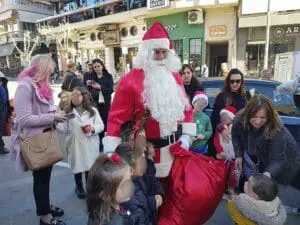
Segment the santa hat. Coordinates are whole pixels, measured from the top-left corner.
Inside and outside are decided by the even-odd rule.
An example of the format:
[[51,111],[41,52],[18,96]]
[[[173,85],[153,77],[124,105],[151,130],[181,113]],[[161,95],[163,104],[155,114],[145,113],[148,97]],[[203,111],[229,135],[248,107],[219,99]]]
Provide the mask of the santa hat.
[[225,108],[220,111],[220,115],[225,114],[232,120],[234,119],[235,115],[237,112],[236,108],[232,106],[226,106]]
[[155,22],[151,27],[145,34],[142,40],[142,44],[145,48],[150,50],[158,48],[168,49],[169,50],[173,49],[172,43],[170,40],[169,34],[162,24],[158,22]]
[[205,92],[203,91],[197,91],[197,93],[196,91],[193,99],[192,102],[193,106],[197,101],[201,99],[206,100],[207,103],[206,106],[208,105],[208,98]]

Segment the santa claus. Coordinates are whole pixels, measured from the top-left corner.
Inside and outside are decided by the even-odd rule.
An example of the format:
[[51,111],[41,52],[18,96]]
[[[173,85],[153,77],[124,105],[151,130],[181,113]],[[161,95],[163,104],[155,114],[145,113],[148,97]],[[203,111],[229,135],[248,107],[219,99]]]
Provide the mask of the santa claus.
[[133,121],[134,124],[140,124],[147,112],[151,113],[147,118],[143,127],[147,140],[153,143],[156,151],[154,160],[156,164],[157,172],[157,177],[166,177],[169,173],[172,163],[172,158],[168,150],[168,146],[174,143],[180,138],[183,146],[188,149],[189,145],[189,135],[195,135],[196,128],[192,121],[192,111],[185,93],[182,80],[178,72],[181,67],[181,63],[179,58],[174,51],[168,34],[164,27],[159,23],[154,23],[144,36],[134,63],[134,68],[127,74],[122,77],[118,85],[110,111],[107,126],[107,135],[103,140],[104,148],[104,152],[114,151],[117,145],[121,143],[120,132],[121,126],[129,121]]

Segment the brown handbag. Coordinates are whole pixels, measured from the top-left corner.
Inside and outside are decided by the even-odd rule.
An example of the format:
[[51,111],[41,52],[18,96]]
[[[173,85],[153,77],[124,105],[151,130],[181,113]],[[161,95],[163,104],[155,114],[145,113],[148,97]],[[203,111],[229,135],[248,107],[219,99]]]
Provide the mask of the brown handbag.
[[62,160],[64,156],[59,143],[57,132],[56,130],[52,130],[43,133],[39,135],[28,138],[20,138],[20,146],[23,158],[29,169],[33,171],[50,166]]

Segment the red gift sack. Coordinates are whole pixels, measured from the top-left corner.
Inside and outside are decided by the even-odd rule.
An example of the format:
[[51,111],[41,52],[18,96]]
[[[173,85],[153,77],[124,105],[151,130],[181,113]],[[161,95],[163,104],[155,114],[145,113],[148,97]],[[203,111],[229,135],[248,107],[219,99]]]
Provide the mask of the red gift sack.
[[158,225],[197,225],[204,224],[213,214],[222,198],[225,188],[227,173],[226,165],[223,161],[219,161],[211,157],[207,157],[203,155],[186,150],[180,147],[178,143],[170,147],[170,150],[175,157],[171,172],[168,179],[168,188],[165,190],[166,196],[160,212]]

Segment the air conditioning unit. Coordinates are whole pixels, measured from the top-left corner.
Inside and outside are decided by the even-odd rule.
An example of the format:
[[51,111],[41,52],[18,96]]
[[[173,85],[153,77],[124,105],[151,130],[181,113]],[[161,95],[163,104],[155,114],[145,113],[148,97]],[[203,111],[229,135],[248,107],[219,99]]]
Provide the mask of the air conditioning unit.
[[202,24],[203,22],[203,11],[201,10],[196,10],[198,11],[194,11],[188,12],[188,24]]

